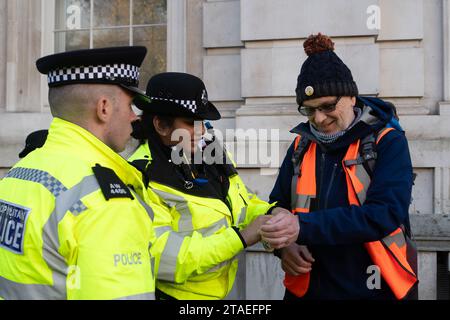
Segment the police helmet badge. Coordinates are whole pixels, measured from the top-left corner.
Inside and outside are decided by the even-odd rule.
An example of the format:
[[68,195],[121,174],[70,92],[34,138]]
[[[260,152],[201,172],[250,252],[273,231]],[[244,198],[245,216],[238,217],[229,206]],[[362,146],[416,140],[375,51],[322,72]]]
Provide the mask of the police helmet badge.
[[201,101],[203,105],[207,105],[208,101],[208,97],[207,93],[205,89],[203,89],[201,97]]

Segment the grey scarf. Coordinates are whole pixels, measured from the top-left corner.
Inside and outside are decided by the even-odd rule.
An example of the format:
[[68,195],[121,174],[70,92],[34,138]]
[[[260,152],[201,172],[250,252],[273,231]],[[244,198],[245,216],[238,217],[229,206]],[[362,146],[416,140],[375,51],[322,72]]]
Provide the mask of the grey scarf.
[[339,138],[341,137],[355,125],[360,119],[362,114],[362,110],[358,107],[354,107],[355,117],[354,119],[347,129],[340,131],[336,133],[328,134],[323,133],[319,131],[313,126],[311,122],[310,123],[310,128],[311,132],[316,138],[319,142],[326,144],[330,144],[334,142]]

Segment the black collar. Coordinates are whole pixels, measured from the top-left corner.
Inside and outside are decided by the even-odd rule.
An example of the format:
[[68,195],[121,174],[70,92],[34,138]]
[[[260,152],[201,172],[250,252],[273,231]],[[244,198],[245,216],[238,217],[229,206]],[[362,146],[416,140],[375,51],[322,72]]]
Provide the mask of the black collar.
[[225,202],[229,187],[229,180],[226,176],[221,166],[215,165],[210,165],[203,163],[200,165],[191,165],[191,169],[195,172],[203,173],[201,177],[208,179],[208,183],[201,185],[194,183],[192,178],[187,175],[181,165],[175,165],[171,160],[172,148],[163,144],[159,138],[153,135],[147,141],[151,153],[152,159],[147,168],[146,174],[148,175],[149,180],[168,186],[182,192],[196,196],[219,199]]

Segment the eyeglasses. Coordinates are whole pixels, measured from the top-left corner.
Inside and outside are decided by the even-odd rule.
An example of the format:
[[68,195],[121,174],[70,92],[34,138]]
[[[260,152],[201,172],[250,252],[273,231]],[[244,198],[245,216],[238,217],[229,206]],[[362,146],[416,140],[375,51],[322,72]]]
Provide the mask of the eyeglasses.
[[303,115],[309,117],[314,115],[316,111],[317,110],[318,110],[324,113],[328,113],[333,112],[336,108],[336,106],[339,102],[341,98],[342,97],[337,97],[336,102],[333,104],[325,105],[318,107],[314,107],[300,106],[298,107],[298,111]]

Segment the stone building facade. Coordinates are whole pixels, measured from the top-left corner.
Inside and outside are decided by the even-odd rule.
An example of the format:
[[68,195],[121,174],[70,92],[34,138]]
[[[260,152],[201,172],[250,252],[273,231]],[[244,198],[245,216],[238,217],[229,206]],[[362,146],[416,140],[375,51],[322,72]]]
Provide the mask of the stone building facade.
[[[301,44],[310,33],[322,32],[333,37],[337,53],[351,69],[361,94],[381,97],[396,104],[402,125],[408,136],[416,179],[410,211],[414,236],[419,248],[420,299],[449,298],[450,199],[450,0],[167,0],[164,22],[165,26],[164,36],[157,41],[153,37],[145,38],[131,27],[129,44],[143,44],[149,48],[149,55],[163,54],[166,58],[159,67],[151,66],[146,77],[159,70],[190,72],[205,80],[210,98],[220,109],[224,118],[213,125],[220,129],[279,129],[279,141],[269,141],[281,160],[294,137],[288,130],[303,120],[296,110],[295,95],[296,76],[305,57]],[[0,0],[0,44],[0,68],[0,177],[17,161],[18,151],[23,147],[25,136],[32,131],[48,127],[51,120],[48,104],[45,78],[36,72],[34,62],[38,57],[60,50],[61,44],[57,23],[61,17],[58,0]],[[243,255],[237,283],[230,298],[251,299],[281,299],[283,295],[282,274],[278,259],[254,246]],[[263,199],[267,199],[276,177],[279,161],[268,163],[252,163],[238,162],[244,181]],[[95,47],[97,39],[93,36],[99,30],[91,28],[88,46]],[[131,6],[146,5],[146,1],[128,0]],[[135,27],[154,26],[151,22],[135,23]],[[238,153],[251,148],[251,143],[237,149]],[[89,4],[94,8],[93,0],[72,0]],[[263,138],[258,134],[256,144]],[[148,5],[158,1],[148,0]]]

